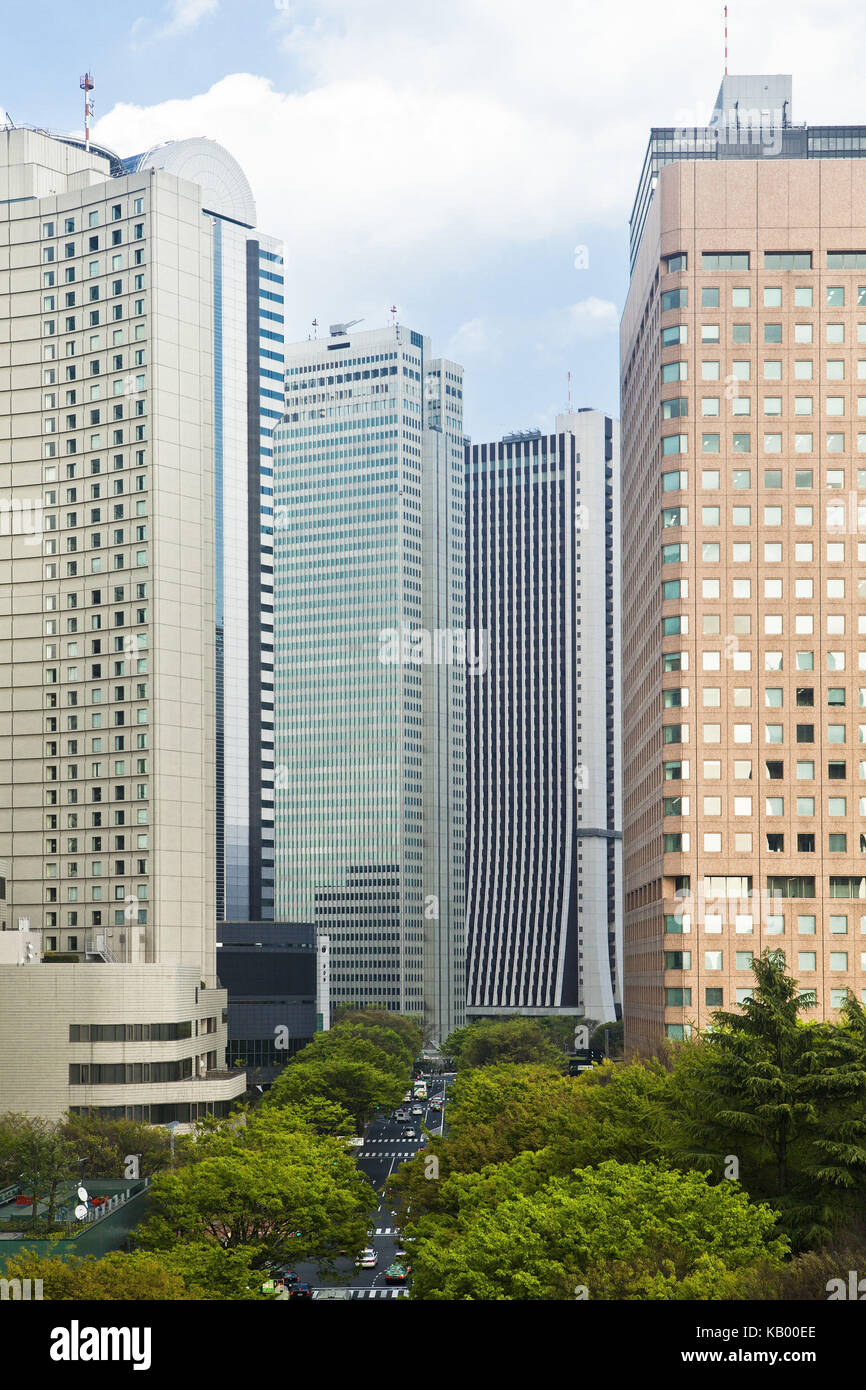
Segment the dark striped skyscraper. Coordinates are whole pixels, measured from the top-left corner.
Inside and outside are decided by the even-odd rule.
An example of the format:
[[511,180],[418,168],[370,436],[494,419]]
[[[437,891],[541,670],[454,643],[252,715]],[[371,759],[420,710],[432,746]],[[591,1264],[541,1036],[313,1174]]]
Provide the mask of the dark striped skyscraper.
[[556,434],[525,433],[466,448],[467,626],[485,646],[487,660],[467,682],[467,1015],[562,1014],[608,1022],[619,1014],[621,825],[619,687],[619,423],[597,411],[583,410],[556,418]]

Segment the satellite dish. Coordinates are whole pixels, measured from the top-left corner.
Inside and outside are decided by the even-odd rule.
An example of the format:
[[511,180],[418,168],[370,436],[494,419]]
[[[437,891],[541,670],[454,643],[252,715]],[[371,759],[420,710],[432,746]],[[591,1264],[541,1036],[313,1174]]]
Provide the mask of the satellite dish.
[[85,1205],[82,1204],[75,1206],[74,1213],[76,1219],[81,1220],[87,1216],[88,1212],[88,1208]]
[[89,1195],[87,1191],[83,1186],[78,1187],[77,1194],[79,1201],[87,1203]]

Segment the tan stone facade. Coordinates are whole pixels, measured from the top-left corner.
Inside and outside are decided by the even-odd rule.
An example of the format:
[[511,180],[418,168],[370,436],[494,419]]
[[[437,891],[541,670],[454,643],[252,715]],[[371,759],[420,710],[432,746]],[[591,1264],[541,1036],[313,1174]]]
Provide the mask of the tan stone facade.
[[714,1007],[734,1007],[752,981],[749,958],[767,948],[782,949],[802,988],[818,995],[811,1017],[834,1018],[848,988],[862,998],[866,976],[866,721],[866,164],[858,160],[757,159],[678,163],[661,168],[622,322],[625,1001],[627,1043],[644,1051],[710,1022]]
[[[197,1016],[190,989],[215,990],[215,674],[214,636],[213,317],[210,237],[198,187],[159,171],[112,178],[106,159],[30,131],[0,132],[0,190],[14,200],[0,205],[0,861],[9,867],[4,915],[9,930],[39,932],[43,953],[77,956],[82,963],[46,963],[0,970],[1,1051],[0,1108],[30,1108],[14,1048],[36,1026],[54,1041],[42,1054],[43,1077],[32,1096],[39,1113],[59,1113],[70,1104],[122,1105],[124,1088],[72,1086],[67,1032],[72,1025],[118,1023],[128,1001],[130,1022],[187,1022],[194,1040]],[[225,1042],[221,1003],[211,1000],[218,1028],[207,1049],[205,1071],[222,1064]],[[118,1064],[144,1054],[141,1039],[112,1054]],[[183,1054],[201,1078],[199,1050],[190,1040]],[[172,1088],[151,1087],[153,1105],[170,1103]],[[140,1106],[140,1090],[132,1085],[128,1103]]]

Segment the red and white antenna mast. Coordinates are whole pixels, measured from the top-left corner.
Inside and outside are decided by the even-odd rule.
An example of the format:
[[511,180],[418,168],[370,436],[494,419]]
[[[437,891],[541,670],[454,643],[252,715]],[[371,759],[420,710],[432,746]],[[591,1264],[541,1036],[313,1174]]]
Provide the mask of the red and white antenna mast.
[[397,324],[397,308],[396,304],[392,304],[390,312],[392,317],[392,328],[396,328]]
[[568,375],[568,415],[572,414],[572,400],[571,377],[571,373],[569,370]]
[[314,340],[317,340],[318,321],[316,317],[312,322]]
[[84,111],[85,133],[85,147],[88,152],[90,148],[90,121],[94,113],[94,104],[90,96],[94,88],[94,82],[92,75],[88,72],[80,78],[80,87],[85,93]]

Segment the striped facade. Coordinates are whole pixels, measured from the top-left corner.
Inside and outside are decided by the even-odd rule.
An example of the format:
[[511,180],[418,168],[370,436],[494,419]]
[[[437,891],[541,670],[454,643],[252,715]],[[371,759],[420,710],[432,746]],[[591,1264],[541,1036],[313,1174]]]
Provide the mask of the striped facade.
[[467,1014],[563,1013],[606,1021],[616,1017],[618,996],[620,819],[618,714],[614,702],[619,666],[617,426],[608,416],[588,411],[557,418],[557,432],[549,437],[536,432],[466,449],[467,573],[467,627],[487,650],[486,668],[467,681]]

